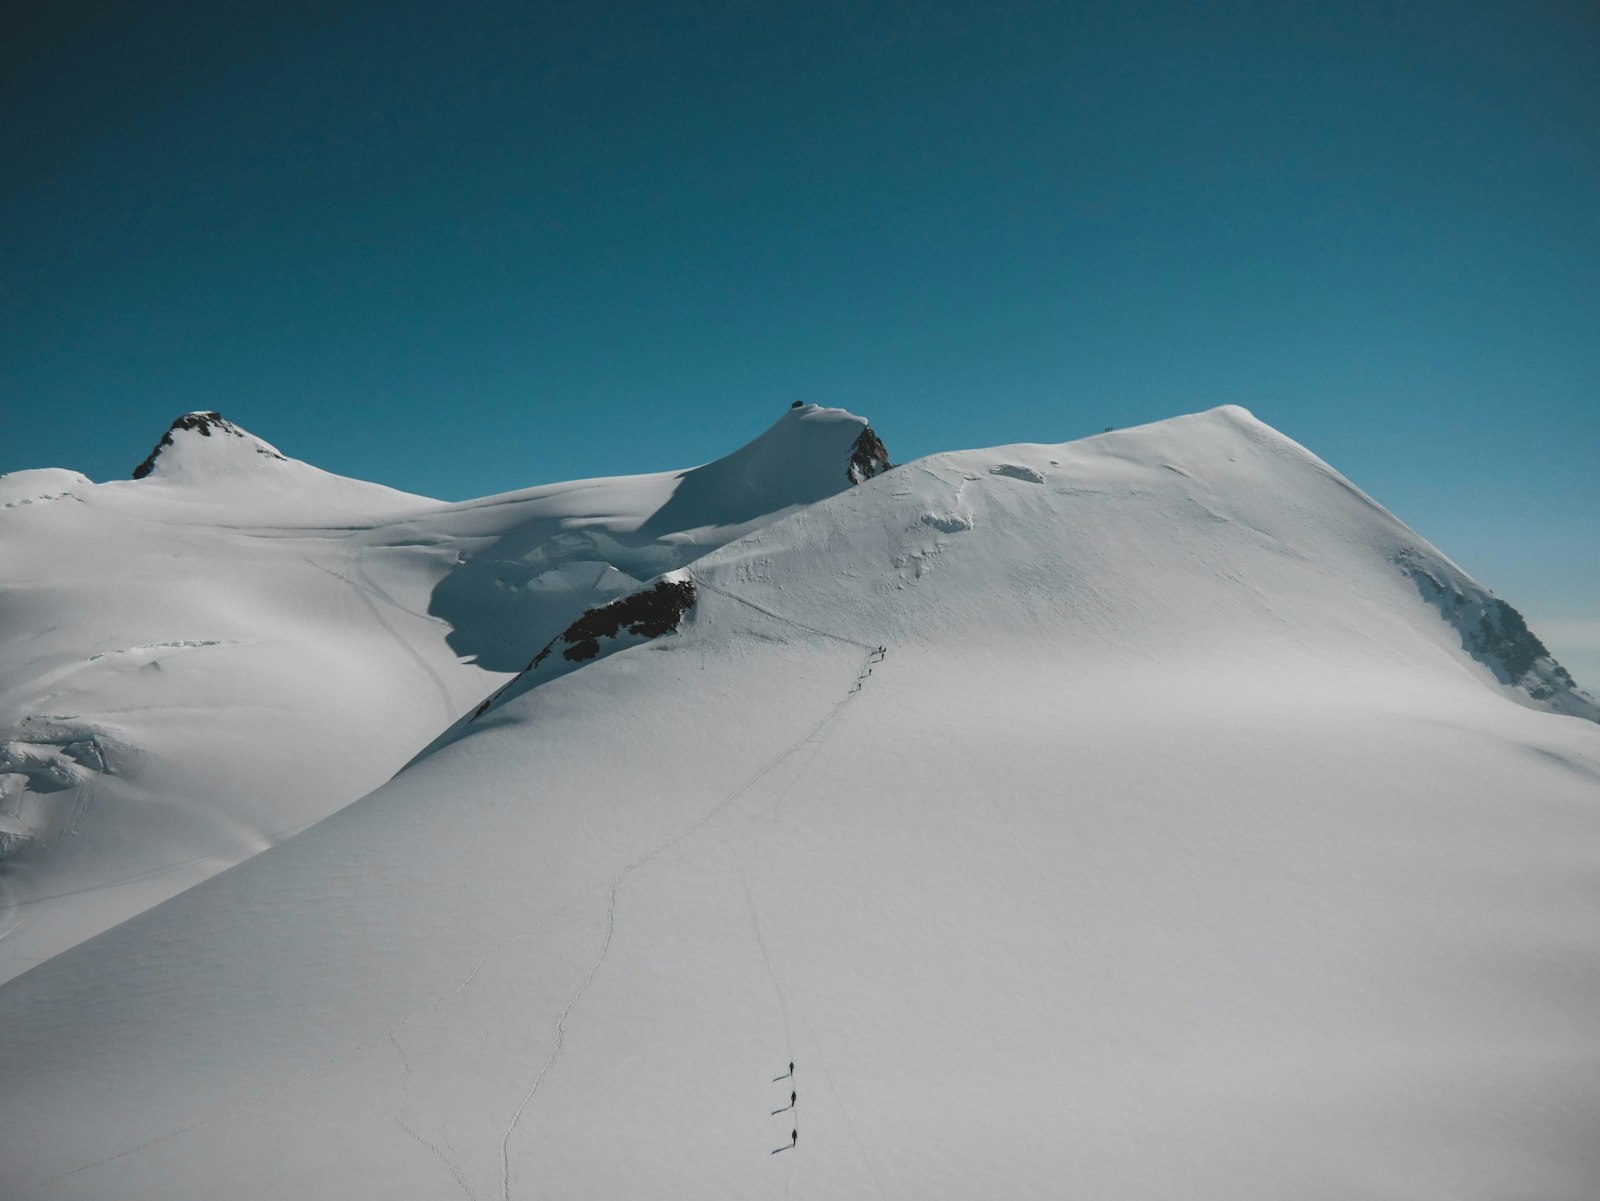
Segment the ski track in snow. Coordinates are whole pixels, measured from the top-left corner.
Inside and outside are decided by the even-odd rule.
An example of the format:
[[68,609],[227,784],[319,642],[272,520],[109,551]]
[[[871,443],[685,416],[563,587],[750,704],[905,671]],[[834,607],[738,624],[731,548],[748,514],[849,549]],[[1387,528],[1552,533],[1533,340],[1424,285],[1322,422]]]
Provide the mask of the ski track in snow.
[[373,1045],[381,1037],[391,1037],[464,992],[473,982],[490,959],[542,931],[549,923],[562,917],[591,894],[592,889],[536,921],[516,935],[502,940],[480,956],[466,976],[456,984],[415,1009],[396,1022],[339,1050],[321,1062],[306,1068],[280,1083],[269,1086],[244,1100],[133,1146],[36,1183],[27,1191],[34,1193],[83,1172],[109,1164],[172,1140],[186,1136],[239,1114],[297,1087]]
[[365,557],[373,548],[363,548],[352,557],[352,565],[361,585],[393,608],[412,617],[432,624],[448,633],[454,630],[452,623],[445,619],[436,615],[414,609],[400,602],[385,588],[373,581],[365,565]]
[[[781,762],[807,743],[814,743],[813,752],[779,794],[773,805],[774,821],[778,818],[784,801],[798,785],[837,728],[834,719],[863,688],[875,665],[886,658],[886,649],[818,630],[811,631],[870,651],[850,690],[822,722],[777,762]],[[794,1060],[789,1002],[760,925],[758,913],[747,880],[742,878],[750,918],[765,965],[779,1000],[790,1062]],[[826,1066],[814,1028],[802,1012],[801,1018],[810,1034],[818,1065],[841,1113],[863,1163],[880,1197],[887,1201],[887,1195],[873,1167],[853,1121]],[[813,628],[708,584],[711,589],[776,619],[806,629]],[[783,1196],[789,1198],[793,1159],[786,1160]]]
[[309,565],[348,585],[358,596],[380,626],[417,666],[427,675],[440,699],[447,724],[453,722],[458,715],[455,711],[455,704],[443,679],[409,641],[401,635],[384,615],[374,599],[374,594],[385,600],[380,594],[336,571],[314,561],[309,556],[301,555],[302,559]]
[[[788,1062],[792,1064],[795,1060],[791,1031],[790,1013],[786,995],[773,963],[761,929],[758,915],[747,877],[740,877],[754,933],[780,1006]],[[790,1195],[791,1180],[794,1157],[790,1157],[785,1160],[783,1195],[786,1201]],[[798,1114],[795,1118],[795,1130],[798,1125]],[[793,1081],[792,1069],[789,1077]]]
[[707,583],[705,587],[771,617],[811,633],[862,649],[868,653],[848,691],[816,724],[690,826],[627,864],[611,881],[608,896],[605,931],[597,955],[589,971],[558,1016],[553,1047],[514,1114],[501,1139],[502,1201],[512,1201],[510,1142],[527,1109],[564,1050],[569,1016],[595,979],[606,958],[615,933],[618,895],[622,886],[633,873],[697,833],[808,744],[836,720],[862,688],[872,669],[885,656],[884,648],[822,630],[794,620]]
[[427,1139],[404,1121],[402,1114],[410,1097],[413,1074],[410,1062],[394,1031],[387,1033],[401,1063],[403,1074],[400,1100],[392,1117],[398,1127],[427,1150],[440,1161],[469,1201],[478,1201],[476,1194],[452,1157],[434,1143]]
[[[746,878],[742,880],[752,925],[764,962],[778,998],[783,1020],[785,1040],[790,1062],[795,1060],[791,1031],[791,1011],[787,996],[760,925],[758,912]],[[883,1201],[887,1201],[887,1195],[866,1151],[852,1118],[826,1066],[816,1034],[807,1017],[801,1012],[800,1017],[809,1033],[817,1064],[843,1118],[865,1167]],[[783,1197],[788,1198],[793,1159],[786,1161]]]
[[810,1036],[818,1067],[837,1105],[865,1167],[883,1201],[887,1201],[887,1195],[867,1153],[856,1126],[828,1069],[822,1052],[820,1040],[806,1015],[802,1012],[800,1016]]
[[879,648],[865,642],[818,628],[776,612],[748,599],[737,595],[696,576],[691,572],[689,576],[696,586],[702,587],[781,622],[823,637],[863,649],[875,651]]
[[57,834],[57,838],[76,836],[80,832],[81,824],[93,806],[95,787],[100,772],[92,768],[87,771],[85,780],[75,790],[74,801]]
[[550,1053],[515,1112],[501,1139],[502,1193],[504,1201],[511,1201],[511,1173],[509,1153],[509,1144],[524,1114],[549,1072],[561,1056],[565,1043],[567,1020],[573,1008],[588,989],[606,958],[615,930],[615,916],[618,888],[636,864],[626,869],[611,881],[608,897],[605,932],[597,955],[587,975],[570,998],[557,1019],[554,1044]]

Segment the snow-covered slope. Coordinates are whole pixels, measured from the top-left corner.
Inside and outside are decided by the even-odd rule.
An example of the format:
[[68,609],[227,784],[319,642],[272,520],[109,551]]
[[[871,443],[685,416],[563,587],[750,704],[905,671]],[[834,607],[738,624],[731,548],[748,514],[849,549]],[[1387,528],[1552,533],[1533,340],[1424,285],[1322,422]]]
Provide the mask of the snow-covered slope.
[[[1253,1198],[1593,1198],[1600,1170],[1591,1124],[1600,1102],[1600,893],[1600,726],[1545,709],[1589,703],[1570,688],[1539,698],[1497,677],[1494,642],[1466,645],[1457,617],[1480,592],[1426,544],[1309,454],[1235,408],[1074,443],[938,455],[794,511],[665,579],[688,609],[613,607],[567,626],[513,689],[385,786],[295,838],[0,987],[0,1191],[36,1198],[364,1197]],[[1420,571],[1464,599],[1443,609],[1417,582]]]
[[463,504],[445,504],[330,474],[289,457],[214,413],[190,413],[175,422],[130,480],[96,485],[75,472],[47,469],[0,477],[0,800],[0,979],[6,979],[308,825],[375,787],[586,608],[669,566],[678,566],[784,512],[850,486],[860,443],[874,440],[862,418],[807,405],[787,413],[755,442],[718,462],[687,471],[553,485]]

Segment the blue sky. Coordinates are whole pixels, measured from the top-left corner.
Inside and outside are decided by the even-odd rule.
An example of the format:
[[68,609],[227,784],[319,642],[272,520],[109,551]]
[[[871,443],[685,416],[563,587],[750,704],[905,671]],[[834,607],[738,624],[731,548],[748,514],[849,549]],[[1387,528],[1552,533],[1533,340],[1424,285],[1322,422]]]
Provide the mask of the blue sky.
[[742,444],[797,397],[869,416],[897,457],[1015,441],[1056,441],[1235,401],[1318,452],[1519,608],[1588,686],[1600,687],[1600,536],[1594,468],[1600,436],[1600,10],[1590,3],[734,3],[97,3],[33,0],[0,17],[0,470],[60,464],[102,479],[126,475],[177,413],[213,407],[292,454],[329,469],[440,497],[461,498],[555,479],[690,465]]

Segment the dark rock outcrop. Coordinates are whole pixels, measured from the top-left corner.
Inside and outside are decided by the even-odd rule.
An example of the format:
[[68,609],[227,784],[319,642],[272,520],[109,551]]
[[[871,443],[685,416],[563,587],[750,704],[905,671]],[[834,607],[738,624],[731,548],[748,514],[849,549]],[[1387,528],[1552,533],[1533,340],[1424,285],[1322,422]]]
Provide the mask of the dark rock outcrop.
[[1453,579],[1427,567],[1418,556],[1401,554],[1399,562],[1424,596],[1458,632],[1463,648],[1505,684],[1520,690],[1543,709],[1600,722],[1600,706],[1576,684],[1573,678],[1529,628],[1521,614],[1508,603],[1476,587],[1464,579]]
[[692,582],[662,580],[651,587],[588,610],[546,645],[527,665],[519,675],[483,702],[473,714],[474,721],[520,684],[560,647],[563,659],[575,664],[585,662],[600,655],[600,639],[613,639],[625,632],[644,639],[653,639],[679,629],[685,614],[695,603],[696,591]]
[[615,637],[625,628],[629,633],[646,638],[655,638],[678,628],[683,615],[695,601],[695,589],[689,581],[661,581],[651,588],[588,611],[564,631],[558,640],[569,643],[563,654],[564,658],[578,663],[593,658],[599,653],[598,639]]
[[853,485],[886,472],[893,467],[883,442],[871,427],[866,426],[853,444],[847,468],[847,477]]

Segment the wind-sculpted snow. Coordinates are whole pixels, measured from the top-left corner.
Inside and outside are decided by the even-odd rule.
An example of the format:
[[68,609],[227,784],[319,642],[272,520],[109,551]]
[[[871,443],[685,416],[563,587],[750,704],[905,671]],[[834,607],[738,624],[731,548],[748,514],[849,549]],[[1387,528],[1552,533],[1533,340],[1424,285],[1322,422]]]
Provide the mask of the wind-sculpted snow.
[[63,1201],[80,1198],[262,1198],[810,1197],[1240,1199],[1422,1197],[1467,1201],[1595,1196],[1600,974],[1600,727],[1514,699],[1398,562],[1455,585],[1446,560],[1330,468],[1238,409],[1083,440],[932,456],[805,506],[701,556],[677,578],[694,586],[693,620],[535,683],[332,818],[0,986],[0,1194]]

